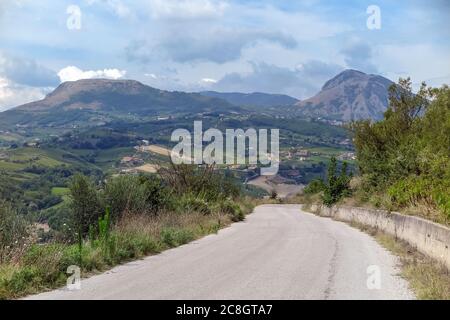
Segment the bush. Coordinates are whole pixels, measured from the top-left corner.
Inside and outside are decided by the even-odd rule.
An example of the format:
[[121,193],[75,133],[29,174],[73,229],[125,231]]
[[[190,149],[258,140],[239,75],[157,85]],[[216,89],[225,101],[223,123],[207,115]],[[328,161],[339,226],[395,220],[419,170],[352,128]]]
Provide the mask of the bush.
[[161,179],[154,177],[140,176],[139,181],[142,186],[144,190],[146,205],[146,209],[154,214],[156,214],[158,211],[167,207],[171,197],[171,193],[169,189],[165,187]]
[[31,291],[34,287],[40,286],[40,279],[36,268],[32,267],[25,267],[20,269],[13,273],[12,277],[9,279],[4,279],[2,286],[6,288],[10,292],[14,293],[19,292],[27,292]]
[[180,245],[185,244],[195,239],[193,232],[190,230],[182,229],[168,228],[164,228],[161,232],[161,242],[169,247],[175,247]]
[[337,177],[337,161],[335,157],[332,157],[328,168],[328,173],[327,184],[324,183],[324,191],[322,196],[322,200],[325,205],[329,207],[338,202],[341,198],[350,195],[350,185],[351,175],[348,175],[347,170],[347,164],[345,161],[342,166],[340,175]]
[[235,198],[240,196],[241,189],[234,183],[233,178],[226,174],[222,174],[215,170],[214,165],[207,165],[199,167],[196,165],[188,165],[184,164],[180,165],[171,164],[170,168],[163,168],[159,171],[164,181],[177,195],[192,194],[202,197],[208,201],[213,202],[230,197]]
[[121,176],[110,179],[106,184],[104,192],[104,201],[111,209],[113,220],[117,221],[125,212],[136,213],[145,211],[146,207],[146,201],[147,197],[145,193],[145,189],[137,177],[127,175],[125,176]]
[[270,199],[272,199],[276,200],[278,196],[278,193],[274,190],[272,190],[270,194]]
[[193,194],[185,194],[181,196],[177,202],[177,211],[182,212],[196,212],[201,213],[205,215],[208,215],[212,213],[212,211],[208,203],[205,199],[200,196],[197,196]]
[[150,235],[143,233],[123,232],[118,233],[114,233],[113,235],[116,239],[117,245],[116,252],[117,260],[120,261],[128,260],[134,258],[143,256],[151,253],[155,253],[159,251],[158,246],[155,240]]
[[325,190],[326,187],[323,181],[319,179],[313,179],[304,189],[304,193],[307,194],[316,194],[321,192]]
[[235,202],[229,199],[227,199],[219,203],[219,210],[224,213],[230,215],[232,221],[235,222],[243,221],[245,219],[245,215],[243,211],[239,205]]

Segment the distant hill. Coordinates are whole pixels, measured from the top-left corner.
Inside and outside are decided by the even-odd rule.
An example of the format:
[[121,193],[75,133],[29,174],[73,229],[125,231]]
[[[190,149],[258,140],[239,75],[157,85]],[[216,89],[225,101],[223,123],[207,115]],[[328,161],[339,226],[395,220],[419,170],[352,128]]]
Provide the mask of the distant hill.
[[205,91],[200,93],[201,95],[209,97],[219,98],[225,100],[230,103],[237,106],[250,107],[262,107],[283,106],[292,105],[300,101],[294,98],[287,95],[279,94],[270,94],[257,92],[253,93],[239,93],[235,92],[229,93],[225,93],[213,91]]
[[388,106],[388,89],[394,83],[388,79],[378,75],[366,74],[362,72],[354,70],[345,70],[330,80],[325,83],[320,92],[311,98],[296,103],[298,113],[304,116],[315,117],[320,117],[332,120],[341,120],[345,121],[365,119],[381,120]]
[[238,112],[240,108],[218,98],[204,96],[197,93],[171,92],[153,88],[133,80],[121,80],[89,79],[63,83],[41,101],[32,102],[4,112],[0,114],[0,124],[9,125],[13,124],[26,125],[49,125],[56,126],[71,123],[84,123],[88,121],[100,122],[108,119],[134,116],[138,117],[160,115],[191,114],[206,112]]

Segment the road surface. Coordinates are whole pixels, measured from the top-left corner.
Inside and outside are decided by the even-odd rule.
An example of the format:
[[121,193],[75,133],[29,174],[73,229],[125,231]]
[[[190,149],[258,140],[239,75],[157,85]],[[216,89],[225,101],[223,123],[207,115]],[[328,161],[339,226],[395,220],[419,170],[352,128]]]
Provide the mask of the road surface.
[[30,299],[233,299],[414,299],[405,280],[400,277],[397,260],[368,235],[343,223],[320,217],[301,211],[299,205],[265,205],[256,208],[255,212],[247,217],[246,222],[236,223],[215,235],[211,235],[183,246],[134,262],[119,266],[105,273],[83,280],[79,291],[58,290],[28,297]]

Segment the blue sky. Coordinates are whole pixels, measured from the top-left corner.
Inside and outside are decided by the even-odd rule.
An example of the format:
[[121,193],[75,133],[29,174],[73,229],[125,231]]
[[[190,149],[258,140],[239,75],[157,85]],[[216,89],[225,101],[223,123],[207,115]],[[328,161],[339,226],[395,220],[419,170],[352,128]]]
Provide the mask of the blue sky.
[[[416,85],[423,80],[436,87],[450,82],[450,1],[440,0],[422,1],[408,0],[332,1],[310,0],[303,1],[152,0],[0,0],[0,110],[41,98],[63,81],[90,78],[135,79],[160,89],[191,91],[205,90],[284,93],[302,99],[315,94],[324,82],[346,68],[358,69],[364,72],[380,74],[394,80],[410,75]],[[369,16],[366,9],[371,5],[379,6],[381,16],[381,29],[368,29],[366,22]],[[69,9],[74,7],[81,13],[81,17]],[[68,20],[76,23],[68,25]]]

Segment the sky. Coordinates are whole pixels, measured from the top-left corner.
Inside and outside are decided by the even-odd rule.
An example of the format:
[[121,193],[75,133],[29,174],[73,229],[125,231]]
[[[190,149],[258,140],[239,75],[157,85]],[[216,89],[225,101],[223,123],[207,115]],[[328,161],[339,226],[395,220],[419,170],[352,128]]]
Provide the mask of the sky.
[[325,82],[343,70],[350,68],[373,74],[379,74],[395,81],[400,77],[411,77],[416,88],[423,80],[434,87],[450,83],[450,0],[419,1],[415,0],[363,0],[337,1],[307,0],[301,1],[287,0],[99,0],[0,0],[0,111],[42,98],[62,82],[90,78],[135,79],[153,87],[167,90],[192,91],[212,90],[228,92],[260,92],[288,94],[299,99],[305,99],[317,93]]

